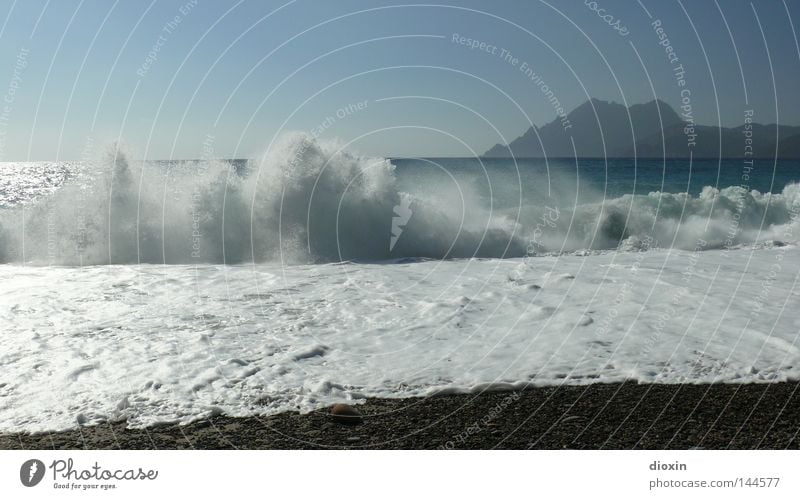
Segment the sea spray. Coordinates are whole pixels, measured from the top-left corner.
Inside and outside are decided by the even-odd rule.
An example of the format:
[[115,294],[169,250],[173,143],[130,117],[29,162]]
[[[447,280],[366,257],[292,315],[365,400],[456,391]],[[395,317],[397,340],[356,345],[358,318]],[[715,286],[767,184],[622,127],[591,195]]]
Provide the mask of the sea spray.
[[[406,258],[504,258],[591,251],[632,250],[646,237],[659,241],[662,247],[692,250],[698,238],[709,242],[704,249],[735,248],[756,244],[797,243],[797,221],[790,208],[800,202],[800,183],[787,183],[779,193],[764,193],[739,187],[704,187],[699,194],[655,192],[597,199],[583,194],[591,182],[581,178],[581,197],[570,192],[569,179],[545,184],[529,174],[525,182],[501,165],[492,169],[491,177],[477,169],[418,166],[398,172],[396,162],[380,157],[364,157],[342,149],[340,143],[318,140],[297,132],[281,137],[262,157],[242,165],[215,159],[177,162],[132,161],[123,149],[113,144],[101,159],[84,163],[68,175],[58,172],[60,187],[49,180],[35,200],[18,187],[0,211],[0,262],[67,265],[147,263],[238,263],[277,261],[295,263],[392,260]],[[395,242],[391,243],[397,206],[407,206],[413,214]],[[548,221],[546,231],[541,228],[543,217]],[[737,229],[733,235],[729,229],[735,221]]]

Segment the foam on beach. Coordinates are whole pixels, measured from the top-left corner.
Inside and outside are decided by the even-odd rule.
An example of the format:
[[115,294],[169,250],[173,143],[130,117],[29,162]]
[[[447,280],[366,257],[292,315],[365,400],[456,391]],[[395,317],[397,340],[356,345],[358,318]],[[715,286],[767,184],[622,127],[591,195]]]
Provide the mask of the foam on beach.
[[220,413],[236,416],[310,410],[334,403],[376,397],[398,397],[631,380],[656,383],[773,382],[800,377],[798,296],[800,185],[789,180],[769,193],[738,187],[707,187],[692,194],[656,191],[597,197],[600,188],[570,192],[570,182],[531,165],[523,172],[511,160],[487,166],[479,159],[442,171],[422,160],[399,175],[394,161],[346,152],[338,145],[291,133],[274,143],[263,157],[238,165],[231,161],[132,162],[116,147],[98,163],[13,165],[0,184],[0,330],[0,431],[41,431],[123,420],[136,427],[171,421],[185,422]]
[[800,378],[796,277],[800,271],[800,248],[784,247],[731,251],[654,250],[525,259],[480,259],[374,264],[206,266],[154,265],[71,268],[0,266],[0,301],[11,305],[0,310],[3,331],[2,374],[0,380],[0,431],[53,430],[123,419],[136,428],[166,421],[188,421],[218,413],[240,416],[296,410],[307,411],[339,401],[358,401],[368,397],[396,397],[630,380],[661,383],[770,382]]

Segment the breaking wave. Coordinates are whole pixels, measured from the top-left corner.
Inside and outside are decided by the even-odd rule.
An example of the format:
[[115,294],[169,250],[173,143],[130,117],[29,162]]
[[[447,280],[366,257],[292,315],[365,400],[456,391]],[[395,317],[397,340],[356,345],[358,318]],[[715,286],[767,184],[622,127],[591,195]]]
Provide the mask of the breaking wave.
[[395,167],[389,159],[359,156],[343,150],[338,143],[316,141],[299,132],[282,137],[261,159],[250,161],[244,173],[226,161],[196,161],[167,166],[130,161],[116,148],[102,161],[86,165],[82,174],[27,205],[20,204],[0,210],[0,262],[70,265],[147,263],[239,263],[278,260],[289,262],[374,261],[411,257],[442,258],[507,257],[593,250],[637,249],[647,245],[694,250],[702,240],[704,249],[760,244],[790,244],[797,243],[800,184],[790,182],[780,193],[766,194],[737,187],[703,189],[699,195],[653,192],[646,195],[628,195],[596,202],[571,202],[554,199],[526,199],[513,208],[464,189],[398,188]]

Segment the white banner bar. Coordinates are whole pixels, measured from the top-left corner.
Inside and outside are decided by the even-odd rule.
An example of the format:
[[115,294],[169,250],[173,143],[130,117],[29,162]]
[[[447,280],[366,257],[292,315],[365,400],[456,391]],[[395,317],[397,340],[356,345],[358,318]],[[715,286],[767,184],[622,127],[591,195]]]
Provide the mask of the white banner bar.
[[389,451],[1,451],[0,456],[0,497],[100,497],[119,498],[164,497],[170,494],[235,497],[311,497],[364,496],[385,498],[434,497],[533,497],[574,497],[578,494],[636,498],[649,497],[744,497],[800,498],[797,474],[800,452],[787,451]]

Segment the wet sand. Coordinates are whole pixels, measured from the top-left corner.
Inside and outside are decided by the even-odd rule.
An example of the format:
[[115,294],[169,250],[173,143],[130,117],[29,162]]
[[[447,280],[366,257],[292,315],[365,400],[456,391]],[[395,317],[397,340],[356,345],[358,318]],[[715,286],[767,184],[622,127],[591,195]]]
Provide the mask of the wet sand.
[[0,435],[0,449],[308,449],[342,448],[367,449],[736,449],[800,449],[800,382],[782,382],[766,384],[667,385],[626,383],[534,388],[522,391],[440,396],[404,399],[372,399],[357,407],[364,416],[360,424],[348,425],[336,422],[325,409],[306,414],[284,413],[267,417],[234,418],[219,416],[185,425],[171,424],[139,429],[127,429],[125,423],[107,424],[54,433]]

